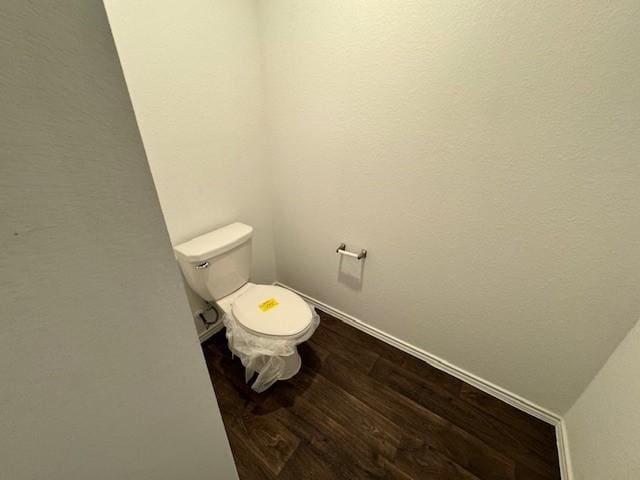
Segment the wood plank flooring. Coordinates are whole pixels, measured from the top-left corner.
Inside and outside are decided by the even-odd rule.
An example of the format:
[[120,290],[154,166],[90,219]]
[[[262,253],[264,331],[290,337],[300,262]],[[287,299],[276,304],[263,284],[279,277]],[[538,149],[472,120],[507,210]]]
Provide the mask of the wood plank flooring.
[[349,326],[320,311],[321,323],[313,337],[299,348],[303,363],[301,372],[289,381],[278,382],[263,394],[254,393],[245,383],[243,368],[238,359],[232,359],[222,331],[202,346],[241,480],[318,479],[390,479],[539,480],[560,479],[554,428],[411,356]]

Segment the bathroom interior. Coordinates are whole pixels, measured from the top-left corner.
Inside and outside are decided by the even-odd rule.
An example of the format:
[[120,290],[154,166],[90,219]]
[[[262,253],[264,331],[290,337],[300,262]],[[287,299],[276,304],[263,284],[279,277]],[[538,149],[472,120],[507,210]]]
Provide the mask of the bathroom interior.
[[640,218],[640,2],[628,0],[599,1],[303,0],[74,0],[46,3],[5,0],[0,7],[0,91],[1,199],[0,300],[0,479],[176,479],[257,480],[302,479],[628,480],[640,478]]

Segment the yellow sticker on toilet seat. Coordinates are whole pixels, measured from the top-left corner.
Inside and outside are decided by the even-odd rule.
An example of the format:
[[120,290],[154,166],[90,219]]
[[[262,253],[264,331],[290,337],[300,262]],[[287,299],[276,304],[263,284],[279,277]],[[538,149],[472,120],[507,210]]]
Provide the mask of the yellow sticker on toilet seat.
[[275,307],[279,304],[277,300],[275,298],[271,298],[266,300],[259,304],[258,305],[259,309],[265,312]]

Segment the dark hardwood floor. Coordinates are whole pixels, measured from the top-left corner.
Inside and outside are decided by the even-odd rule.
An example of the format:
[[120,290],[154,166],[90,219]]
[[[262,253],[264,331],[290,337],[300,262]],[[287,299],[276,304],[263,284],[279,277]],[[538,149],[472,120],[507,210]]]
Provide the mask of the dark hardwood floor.
[[320,311],[321,323],[311,340],[299,347],[303,362],[303,369],[291,380],[279,382],[262,394],[255,393],[244,382],[244,370],[238,359],[232,359],[222,331],[204,344],[203,349],[241,480],[308,479],[390,479],[540,480],[560,478],[554,428],[405,353],[361,332]]

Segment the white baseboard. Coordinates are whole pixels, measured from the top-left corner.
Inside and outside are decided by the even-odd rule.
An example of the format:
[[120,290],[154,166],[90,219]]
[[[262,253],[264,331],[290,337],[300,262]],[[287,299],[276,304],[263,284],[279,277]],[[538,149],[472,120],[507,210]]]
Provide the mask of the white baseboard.
[[[205,330],[199,334],[199,340],[201,344],[203,343],[216,333],[222,330],[224,326],[220,312],[216,309],[218,313],[218,317],[215,323],[209,324]],[[194,321],[198,321],[199,315],[203,313],[203,310],[199,310],[194,313]]]
[[199,335],[199,339],[200,343],[203,343],[216,333],[220,331],[221,331],[224,326],[221,321],[219,324],[217,322],[216,324],[211,326],[206,330]]
[[563,480],[574,480],[571,472],[566,431],[562,417],[510,391],[454,365],[443,359],[366,323],[352,316],[288,286],[280,282],[273,283],[298,294],[315,307],[356,328],[425,362],[432,366],[449,374],[510,405],[554,426],[556,430],[557,443],[560,461],[560,467]]

